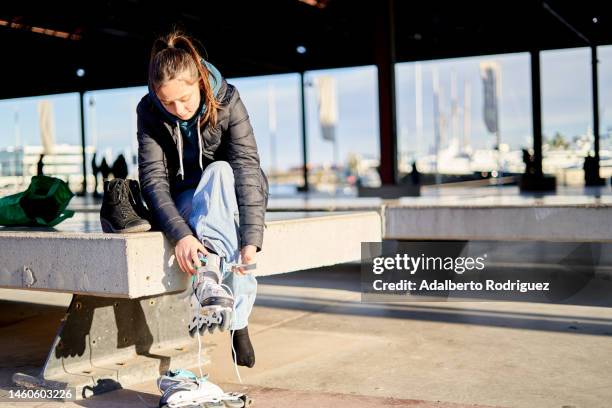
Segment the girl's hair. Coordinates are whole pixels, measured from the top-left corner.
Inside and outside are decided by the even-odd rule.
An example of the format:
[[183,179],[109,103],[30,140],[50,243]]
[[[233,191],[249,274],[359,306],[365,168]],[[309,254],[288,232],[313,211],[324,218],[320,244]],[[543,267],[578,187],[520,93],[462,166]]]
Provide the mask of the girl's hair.
[[215,97],[209,78],[209,72],[205,64],[201,63],[201,57],[194,44],[194,40],[179,30],[173,30],[172,32],[157,39],[153,45],[150,58],[148,82],[151,89],[156,92],[165,82],[176,78],[183,72],[188,71],[192,78],[197,79],[199,83],[199,88],[203,91],[206,107],[206,113],[200,120],[200,126],[210,123],[212,127],[216,126],[219,104]]

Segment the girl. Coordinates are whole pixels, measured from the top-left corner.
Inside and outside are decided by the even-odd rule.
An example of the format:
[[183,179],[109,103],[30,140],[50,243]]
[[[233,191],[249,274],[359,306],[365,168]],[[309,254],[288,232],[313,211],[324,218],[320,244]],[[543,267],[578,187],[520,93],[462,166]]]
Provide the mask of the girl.
[[255,277],[242,267],[233,271],[223,268],[224,264],[252,264],[262,247],[265,214],[268,198],[268,182],[261,168],[255,139],[247,111],[236,88],[225,80],[214,66],[202,58],[190,38],[182,33],[177,31],[156,40],[152,49],[149,66],[149,93],[143,97],[137,108],[138,121],[139,177],[143,196],[152,212],[154,222],[175,246],[175,256],[181,271],[193,275],[201,265],[199,253],[207,257],[207,268],[217,272],[216,283],[206,289],[207,294],[221,299],[225,293],[219,284],[227,284],[233,293],[235,309],[230,328],[233,340],[233,359],[240,365],[252,367],[255,361],[254,352],[248,335],[248,319],[255,299],[257,284]]

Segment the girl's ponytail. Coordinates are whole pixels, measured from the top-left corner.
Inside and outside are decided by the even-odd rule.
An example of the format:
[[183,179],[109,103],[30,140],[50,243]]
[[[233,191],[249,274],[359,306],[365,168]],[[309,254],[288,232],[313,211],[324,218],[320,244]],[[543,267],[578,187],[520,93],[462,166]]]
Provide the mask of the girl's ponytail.
[[219,104],[214,94],[213,87],[209,80],[209,71],[206,66],[202,62],[200,54],[194,45],[194,41],[188,36],[180,31],[176,30],[169,34],[159,38],[154,42],[151,53],[149,68],[149,85],[153,90],[157,90],[164,82],[173,79],[185,70],[189,70],[194,77],[199,77],[199,87],[203,91],[206,108],[205,115],[199,120],[202,127],[208,123],[215,128],[217,121],[217,112],[219,108]]

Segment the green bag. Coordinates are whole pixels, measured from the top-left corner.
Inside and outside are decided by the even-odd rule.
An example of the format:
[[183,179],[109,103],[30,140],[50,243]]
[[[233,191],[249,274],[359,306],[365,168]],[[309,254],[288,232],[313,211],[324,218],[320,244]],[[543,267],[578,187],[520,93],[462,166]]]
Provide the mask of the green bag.
[[73,216],[75,211],[65,209],[74,195],[67,183],[60,179],[54,177],[44,176],[33,176],[30,185],[26,191],[0,198],[0,225],[9,226],[41,226],[52,227],[58,224],[64,220]]

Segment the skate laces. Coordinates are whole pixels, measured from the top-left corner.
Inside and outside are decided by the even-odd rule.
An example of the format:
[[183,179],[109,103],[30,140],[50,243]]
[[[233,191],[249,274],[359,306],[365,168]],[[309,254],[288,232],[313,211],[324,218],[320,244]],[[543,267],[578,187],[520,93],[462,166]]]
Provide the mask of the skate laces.
[[[236,330],[232,330],[230,327],[231,335],[231,346],[233,355],[232,358],[235,372],[240,384],[243,384],[239,371],[237,361],[237,354],[234,345],[234,335]],[[221,269],[223,270],[226,265],[230,267],[229,272],[233,274],[235,269],[241,266],[249,268],[246,269],[254,269],[256,264],[247,265],[241,264],[237,264],[229,263],[225,262],[224,258],[221,258]],[[232,319],[234,318],[236,305],[234,295],[231,289],[227,284],[221,283],[222,287],[226,288],[234,300],[232,304]]]
[[[231,346],[233,354],[233,362],[235,373],[240,383],[243,384],[239,371],[237,363],[237,354],[234,347],[234,336],[235,330],[231,330]],[[197,333],[198,349],[198,367],[201,377],[205,377],[203,373],[202,367],[201,354],[201,336],[198,329]],[[220,286],[224,287],[228,292],[233,299],[234,297],[233,292],[229,286],[225,284],[221,283]],[[232,305],[232,320],[235,315],[235,301]],[[198,302],[198,313],[199,314],[201,306],[200,302]]]
[[[200,276],[192,275],[192,286],[197,302],[197,314],[199,315],[202,306],[200,300],[200,296],[203,291],[204,284],[200,285],[197,281]],[[239,371],[237,363],[237,354],[234,347],[234,334],[235,330],[231,330],[231,346],[233,354],[233,364],[235,373],[241,385],[243,383]],[[201,335],[198,329],[196,330],[198,345],[198,368],[201,377],[205,377],[202,370],[201,351],[202,347],[201,340]],[[220,258],[220,263],[219,267],[222,272],[227,264],[231,266],[230,273],[233,271],[233,268],[241,264],[233,264],[225,262],[224,258]],[[221,282],[217,284],[226,290],[235,301],[234,295],[232,289],[226,284]],[[232,303],[232,319],[234,318],[236,311],[236,305],[234,300]],[[208,261],[207,258],[201,259],[205,266]],[[202,286],[200,293],[197,292],[201,285]]]
[[[192,292],[187,288],[185,291],[185,297],[189,296],[193,294],[197,301],[197,306],[196,314],[199,315],[202,307],[200,300],[200,297],[203,292],[203,285],[199,285],[199,275],[197,274],[191,276],[191,282]],[[234,263],[226,262],[224,257],[220,257],[220,263],[219,267],[221,274],[226,271],[233,274],[237,269],[241,267],[247,270],[256,269],[256,263],[250,264]],[[231,334],[231,347],[233,355],[232,361],[233,359],[234,370],[240,384],[243,384],[238,367],[237,360],[237,354],[234,345],[234,337],[235,331],[230,328]],[[200,374],[200,378],[205,378],[202,368],[201,353],[202,348],[200,331],[196,329],[198,345],[198,369]],[[218,285],[226,290],[234,300],[234,294],[231,288],[226,284],[219,282]],[[236,312],[236,301],[232,302],[232,320],[235,316]],[[208,261],[206,257],[199,259],[204,263],[204,267]]]
[[[232,358],[236,375],[241,385],[243,383],[240,375],[237,363],[237,354],[235,350],[234,343],[234,338],[235,330],[231,330],[231,328],[230,327],[231,335],[231,346],[233,355]],[[233,299],[234,298],[233,293],[229,287],[228,285],[222,283],[221,285],[225,287],[229,292]],[[235,301],[232,305],[232,319],[234,318],[235,314]]]

